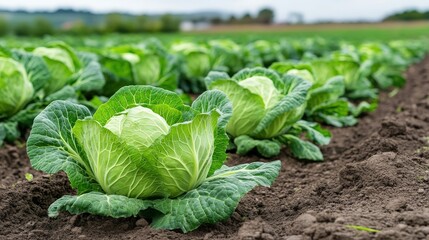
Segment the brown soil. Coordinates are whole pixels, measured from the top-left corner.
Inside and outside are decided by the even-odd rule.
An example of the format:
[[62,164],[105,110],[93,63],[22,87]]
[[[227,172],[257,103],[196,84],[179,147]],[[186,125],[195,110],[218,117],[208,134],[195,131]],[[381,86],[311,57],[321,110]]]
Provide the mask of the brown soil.
[[[384,92],[381,96],[379,110],[362,118],[357,126],[343,129],[332,129],[334,137],[332,143],[323,149],[326,159],[324,163],[307,163],[294,160],[285,150],[279,158],[283,161],[282,172],[272,188],[257,188],[244,198],[231,218],[223,223],[203,226],[197,230],[186,235],[176,231],[161,231],[150,228],[145,220],[135,218],[115,219],[92,216],[86,214],[75,216],[66,213],[62,214],[56,219],[48,219],[46,212],[48,206],[56,199],[63,195],[72,193],[66,177],[61,174],[50,176],[38,173],[30,169],[24,149],[10,146],[0,151],[0,239],[172,239],[286,239],[290,240],[309,239],[426,239],[429,235],[429,142],[425,137],[429,136],[429,57],[425,61],[410,68],[407,73],[408,84],[395,97],[390,98]],[[258,160],[265,161],[256,157],[241,157],[230,153],[228,163],[230,165]],[[355,230],[349,225],[357,225],[379,230],[377,233]],[[24,175],[27,171],[35,174],[32,181],[25,180]]]

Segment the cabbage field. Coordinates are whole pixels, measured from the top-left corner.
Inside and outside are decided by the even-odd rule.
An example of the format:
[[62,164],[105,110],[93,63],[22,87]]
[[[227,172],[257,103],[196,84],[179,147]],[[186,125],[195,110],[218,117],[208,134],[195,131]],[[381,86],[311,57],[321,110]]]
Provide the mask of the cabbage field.
[[237,41],[227,38],[214,38],[206,41],[187,39],[164,41],[157,39],[138,39],[125,43],[119,38],[87,40],[20,41],[6,43],[0,49],[0,233],[1,239],[321,239],[423,239],[429,235],[428,173],[429,87],[429,60],[424,57],[429,50],[428,39],[382,41],[346,42],[320,38]]

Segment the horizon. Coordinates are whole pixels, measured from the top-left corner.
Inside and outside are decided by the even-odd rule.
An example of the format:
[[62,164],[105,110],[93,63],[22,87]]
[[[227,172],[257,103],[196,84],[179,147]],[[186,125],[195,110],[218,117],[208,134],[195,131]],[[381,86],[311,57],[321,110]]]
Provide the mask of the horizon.
[[76,0],[71,3],[69,1],[59,0],[53,3],[47,0],[43,0],[35,2],[30,2],[22,0],[16,0],[12,2],[0,2],[0,10],[17,11],[21,10],[31,12],[43,11],[48,12],[52,12],[61,9],[71,9],[77,11],[87,11],[102,14],[112,12],[118,12],[128,14],[141,14],[156,15],[165,13],[178,14],[189,14],[203,12],[214,12],[228,15],[241,16],[247,13],[254,15],[260,9],[266,7],[271,8],[275,10],[275,22],[282,22],[286,21],[291,13],[299,13],[303,15],[304,19],[307,23],[322,21],[379,21],[388,15],[399,11],[410,10],[429,10],[429,1],[421,0],[412,0],[405,2],[401,0],[363,0],[358,2],[351,0],[327,0],[323,2],[317,2],[313,0],[305,0],[291,4],[287,1],[275,0],[270,1],[256,0],[244,1],[246,0],[238,0],[224,4],[227,0],[220,0],[215,3],[211,2],[202,3],[195,0],[189,0],[181,2],[181,4],[172,4],[173,0],[166,0],[162,2],[158,2],[148,1],[152,3],[146,6],[144,2],[137,2],[129,0],[122,0],[121,2],[110,0],[104,1],[102,5],[94,1],[89,2],[81,0]]

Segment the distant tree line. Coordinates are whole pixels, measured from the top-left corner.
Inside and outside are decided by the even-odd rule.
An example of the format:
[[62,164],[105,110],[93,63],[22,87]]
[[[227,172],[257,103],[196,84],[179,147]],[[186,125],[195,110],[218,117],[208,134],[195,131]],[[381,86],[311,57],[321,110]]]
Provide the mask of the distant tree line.
[[173,16],[175,15],[167,14],[162,15],[158,18],[151,17],[144,15],[135,16],[131,17],[125,17],[118,13],[112,13],[106,15],[104,24],[100,26],[87,26],[84,22],[80,21],[73,22],[66,28],[61,31],[66,33],[70,33],[79,35],[92,34],[121,33],[143,33],[166,32],[176,32],[180,31],[180,26],[181,22],[180,18]]
[[273,10],[269,8],[262,8],[254,17],[251,13],[246,13],[240,17],[234,16],[236,15],[232,15],[227,19],[223,19],[218,17],[211,19],[211,23],[214,25],[218,25],[237,24],[272,24],[274,20],[275,15]]
[[406,11],[395,13],[384,18],[383,21],[412,21],[425,20],[429,20],[429,11],[410,10],[406,10]]
[[61,34],[70,34],[79,35],[96,34],[119,33],[135,33],[158,32],[176,32],[180,30],[181,20],[178,18],[170,14],[165,14],[156,18],[143,15],[139,16],[129,16],[125,17],[119,13],[106,14],[103,25],[89,25],[81,20],[72,21],[57,29],[52,22],[43,17],[37,17],[31,21],[10,21],[3,16],[0,16],[0,36],[11,35],[41,37],[46,35]]
[[55,30],[53,26],[50,22],[43,18],[35,18],[34,21],[28,22],[22,21],[11,23],[4,17],[0,17],[0,36],[3,36],[11,34],[18,36],[41,36],[54,34]]

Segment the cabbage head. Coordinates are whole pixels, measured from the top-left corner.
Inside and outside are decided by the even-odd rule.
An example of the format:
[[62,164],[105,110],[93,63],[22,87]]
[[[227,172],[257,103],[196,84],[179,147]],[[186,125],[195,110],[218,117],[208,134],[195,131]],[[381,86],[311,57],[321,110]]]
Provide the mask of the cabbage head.
[[33,86],[23,65],[16,61],[11,58],[0,57],[0,97],[1,95],[0,104],[0,119],[12,116],[19,111],[32,99],[34,92]]
[[[49,72],[50,76],[46,83],[44,84],[42,97],[48,97],[51,95],[58,96],[70,92],[69,95],[80,95],[71,93],[72,92],[84,93],[99,90],[104,86],[105,82],[100,65],[95,54],[85,53],[77,53],[68,45],[62,42],[51,42],[45,46],[35,48],[31,53],[33,56],[41,57]],[[49,97],[54,99],[57,97]]]
[[312,82],[313,85],[308,92],[306,114],[306,118],[313,121],[321,122],[338,127],[351,126],[355,125],[357,121],[356,117],[364,112],[369,112],[375,109],[376,104],[370,104],[366,102],[362,102],[357,106],[350,102],[345,98],[347,90],[347,85],[358,78],[355,77],[356,72],[356,66],[354,62],[347,60],[338,61],[322,59],[317,59],[306,63],[286,62],[281,62],[275,63],[269,67],[280,74],[295,75]]
[[171,47],[172,52],[178,56],[180,63],[180,67],[182,75],[179,82],[180,88],[186,92],[199,93],[203,92],[205,90],[204,78],[211,70],[216,69],[222,68],[221,63],[222,60],[219,55],[212,52],[213,48],[211,48],[205,45],[188,42],[182,42],[178,43],[174,43]]
[[76,101],[82,101],[90,105],[92,104],[83,97],[83,93],[98,89],[103,86],[104,81],[99,64],[89,53],[79,53],[79,59],[72,49],[63,43],[52,43],[45,47],[38,47],[31,52],[27,52],[22,49],[2,49],[2,57],[0,57],[0,94],[3,98],[0,101],[0,147],[4,141],[12,142],[21,136],[20,130],[30,129],[34,119],[51,101],[57,100],[72,99]]
[[107,83],[104,87],[102,93],[109,96],[115,93],[121,87],[129,85],[148,85],[160,87],[169,90],[175,90],[178,84],[179,70],[178,72],[176,58],[165,50],[161,44],[156,41],[150,41],[140,45],[129,45],[117,46],[103,50],[100,54],[100,61],[104,69]]
[[203,94],[190,106],[184,105],[178,94],[163,89],[150,86],[130,86],[122,88],[92,115],[86,107],[66,101],[56,101],[49,105],[35,120],[28,142],[28,153],[34,168],[51,174],[62,170],[66,172],[73,188],[78,190],[79,196],[64,196],[52,204],[49,210],[50,216],[57,216],[59,211],[66,210],[72,213],[86,212],[111,217],[123,217],[134,216],[151,207],[160,213],[153,216],[152,225],[157,228],[172,229],[179,228],[186,232],[194,229],[203,223],[214,223],[230,216],[243,195],[257,185],[269,185],[277,175],[280,166],[278,162],[238,166],[230,168],[222,166],[226,156],[225,150],[228,144],[225,128],[231,114],[231,104],[221,91],[209,91]]
[[41,109],[43,107],[41,103],[37,102],[39,90],[43,87],[49,77],[49,73],[41,58],[16,50],[10,51],[7,49],[1,49],[5,51],[0,59],[0,145],[5,141],[12,142],[21,136],[20,129],[25,129],[31,127],[32,121]]
[[282,77],[275,72],[271,70],[260,68],[255,68],[251,69],[244,69],[231,78],[225,74],[217,72],[212,72],[206,79],[207,85],[209,89],[216,89],[225,93],[231,101],[233,105],[233,114],[226,128],[228,133],[234,138],[242,135],[246,135],[256,139],[269,139],[283,134],[296,122],[300,120],[305,111],[307,90],[312,86],[309,82],[297,77],[286,76]]
[[281,76],[272,70],[261,68],[245,69],[230,78],[226,73],[218,72],[211,72],[206,79],[207,88],[223,91],[228,97],[233,105],[232,117],[226,127],[227,133],[233,138],[238,154],[246,154],[254,148],[264,157],[272,157],[279,154],[282,143],[289,147],[296,158],[312,160],[322,160],[323,158],[319,148],[311,143],[300,139],[297,130],[309,132],[310,139],[320,144],[325,144],[329,143],[330,134],[325,132],[320,134],[319,127],[313,124],[304,124],[300,121],[306,109],[307,101],[307,93],[311,86],[310,82],[300,77],[288,74]]
[[65,86],[73,75],[75,73],[80,69],[81,65],[78,59],[76,54],[67,45],[59,43],[54,43],[46,47],[38,47],[34,49],[32,53],[37,56],[42,57],[51,73],[51,77],[48,82],[45,86],[45,94],[48,95],[59,90]]

